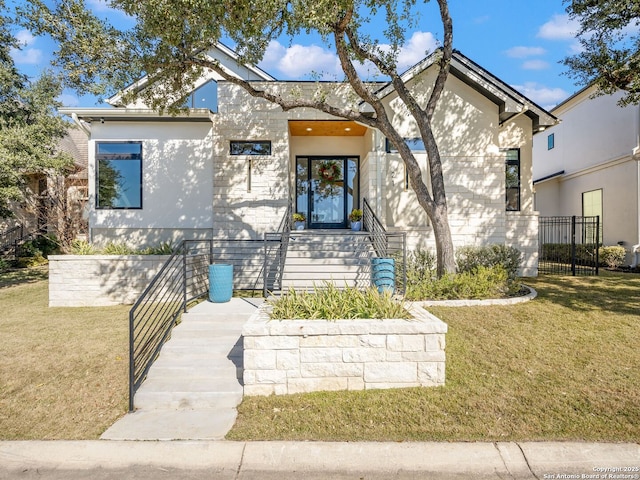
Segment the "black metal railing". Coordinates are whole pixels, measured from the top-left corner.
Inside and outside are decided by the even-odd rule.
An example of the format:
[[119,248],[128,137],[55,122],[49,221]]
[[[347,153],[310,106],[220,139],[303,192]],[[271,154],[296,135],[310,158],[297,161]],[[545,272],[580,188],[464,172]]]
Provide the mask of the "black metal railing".
[[383,234],[386,234],[386,230],[365,198],[363,198],[363,224],[364,230],[371,233],[371,241],[376,252],[379,257],[387,257],[388,255],[387,248],[388,250],[387,237]]
[[289,241],[292,223],[293,205],[292,199],[290,198],[287,209],[280,223],[276,232],[269,232],[265,233],[263,243],[263,263],[262,272],[263,294],[265,298],[272,292],[282,290],[282,279]]
[[134,395],[142,383],[181,314],[187,311],[187,306],[190,302],[203,296],[208,292],[208,265],[213,261],[213,244],[211,240],[186,240],[181,243],[153,279],[129,312],[130,332],[129,410],[134,411]]
[[539,217],[539,261],[538,271],[542,274],[581,275],[599,275],[599,248],[602,236],[599,217],[563,216]]
[[14,248],[15,244],[23,238],[24,234],[24,225],[18,225],[4,231],[0,233],[0,251],[4,251],[9,249]]

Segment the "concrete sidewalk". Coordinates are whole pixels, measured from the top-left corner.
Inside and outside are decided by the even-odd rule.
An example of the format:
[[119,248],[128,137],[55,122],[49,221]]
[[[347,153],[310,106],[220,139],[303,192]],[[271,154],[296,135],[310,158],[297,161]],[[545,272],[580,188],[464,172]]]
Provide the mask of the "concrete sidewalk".
[[115,478],[129,472],[128,478],[208,478],[239,479],[302,478],[306,480],[319,478],[388,479],[423,478],[436,479],[578,479],[640,479],[640,445],[567,442],[526,442],[470,443],[278,442],[182,441],[167,442],[97,441],[16,441],[0,442],[0,478]]

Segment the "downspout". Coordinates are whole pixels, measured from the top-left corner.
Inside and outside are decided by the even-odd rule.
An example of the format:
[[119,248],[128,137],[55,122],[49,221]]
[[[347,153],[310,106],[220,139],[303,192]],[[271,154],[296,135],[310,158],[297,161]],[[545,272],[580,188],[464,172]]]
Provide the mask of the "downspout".
[[640,107],[636,107],[638,115],[636,117],[636,141],[637,145],[632,152],[632,157],[636,160],[637,179],[637,189],[636,196],[637,204],[636,221],[637,233],[636,244],[632,246],[632,257],[633,259],[631,267],[636,269],[640,260],[640,185]]

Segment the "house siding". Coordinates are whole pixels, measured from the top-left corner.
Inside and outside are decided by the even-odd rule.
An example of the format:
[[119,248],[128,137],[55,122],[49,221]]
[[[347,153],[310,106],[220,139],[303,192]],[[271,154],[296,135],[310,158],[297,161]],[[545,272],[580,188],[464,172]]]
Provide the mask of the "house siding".
[[[640,106],[618,107],[617,102],[622,96],[622,92],[591,98],[596,88],[590,87],[580,92],[556,108],[553,113],[561,119],[561,123],[534,136],[534,178],[539,179],[561,172],[553,178],[538,182],[535,186],[536,207],[542,216],[582,216],[582,193],[602,189],[602,218],[604,246],[622,244],[627,250],[626,264],[632,263],[631,247],[640,243],[640,166],[638,154],[640,147]],[[553,149],[547,149],[547,136],[554,134],[555,144]]]

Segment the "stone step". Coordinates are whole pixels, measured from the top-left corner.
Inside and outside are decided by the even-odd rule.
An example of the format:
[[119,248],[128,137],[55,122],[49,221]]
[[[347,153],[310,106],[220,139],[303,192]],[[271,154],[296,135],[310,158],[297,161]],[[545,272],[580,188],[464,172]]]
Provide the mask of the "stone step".
[[223,408],[219,409],[195,409],[171,410],[167,409],[155,410],[139,410],[125,416],[110,428],[100,437],[104,440],[158,440],[162,441],[181,440],[223,440],[226,434],[232,427],[237,416],[236,408]]
[[235,337],[235,341],[222,338],[203,338],[195,337],[189,340],[189,344],[185,340],[189,334],[180,334],[182,342],[174,342],[170,341],[163,346],[161,351],[160,358],[164,355],[192,356],[193,358],[206,357],[213,355],[226,356],[235,356],[236,352],[242,353],[242,343],[239,337]]
[[217,364],[201,365],[196,366],[180,365],[172,364],[174,365],[155,365],[150,371],[147,376],[147,380],[152,379],[179,379],[183,378],[200,379],[220,379],[239,378],[239,373],[241,379],[242,367],[236,365],[229,360],[227,365],[222,365],[218,362]]
[[242,400],[242,392],[193,392],[189,391],[185,392],[175,391],[153,392],[139,390],[135,397],[134,407],[141,410],[192,409],[231,409],[236,407]]

